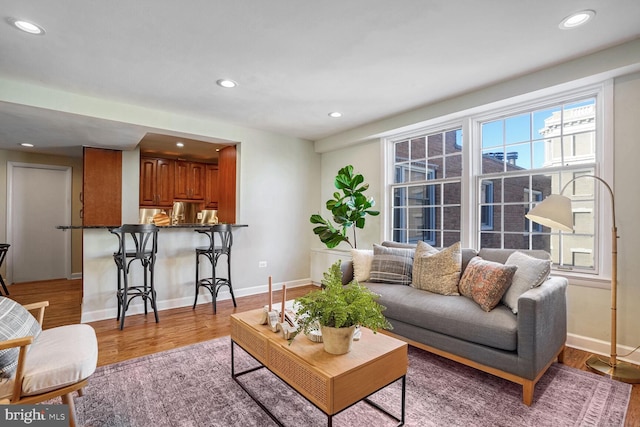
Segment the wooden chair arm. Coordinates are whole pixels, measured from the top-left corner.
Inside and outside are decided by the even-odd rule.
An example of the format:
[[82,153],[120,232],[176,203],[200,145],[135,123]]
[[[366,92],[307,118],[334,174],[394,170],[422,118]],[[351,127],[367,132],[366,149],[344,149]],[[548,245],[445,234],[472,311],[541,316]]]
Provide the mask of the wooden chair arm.
[[41,327],[42,326],[44,317],[44,313],[45,307],[49,306],[49,302],[47,301],[40,301],[42,302],[38,302],[29,304],[24,304],[23,307],[29,311],[38,310],[39,310],[36,317]]
[[19,347],[25,347],[28,345],[32,344],[34,340],[34,336],[28,336],[24,337],[8,340],[4,341],[0,341],[0,350],[5,350],[10,348]]

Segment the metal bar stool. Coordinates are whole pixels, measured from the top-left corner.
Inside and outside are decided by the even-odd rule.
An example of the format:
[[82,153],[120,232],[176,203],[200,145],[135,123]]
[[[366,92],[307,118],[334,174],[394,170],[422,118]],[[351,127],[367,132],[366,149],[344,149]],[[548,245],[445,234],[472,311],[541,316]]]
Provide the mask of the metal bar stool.
[[[203,230],[196,229],[195,231],[207,235],[209,239],[209,246],[196,248],[196,277],[195,281],[196,287],[193,308],[195,309],[197,302],[200,287],[204,287],[211,292],[214,315],[216,312],[216,301],[218,293],[221,287],[228,286],[231,295],[234,307],[237,307],[233,291],[231,279],[231,258],[232,236],[232,226],[229,224],[212,225],[209,229]],[[203,254],[211,264],[212,268],[212,277],[204,278],[199,278],[200,270],[200,258]],[[227,278],[218,277],[216,270],[219,258],[224,255],[227,257]],[[216,245],[215,238],[216,233],[219,237],[220,245]]]
[[[3,263],[7,253],[10,246],[10,244],[0,244],[0,267],[1,267]],[[1,274],[0,275],[0,284],[2,287],[6,296],[9,296],[9,292]],[[1,291],[0,295],[2,295]]]
[[[156,300],[156,293],[154,285],[154,272],[157,250],[157,241],[158,227],[153,224],[127,224],[108,230],[119,238],[119,249],[113,255],[118,271],[117,295],[118,303],[118,313],[117,318],[120,322],[120,330],[124,327],[125,314],[131,301],[138,296],[144,300],[144,314],[148,314],[148,301],[153,309],[156,323],[159,323]],[[130,285],[128,278],[132,262],[139,260],[143,268],[143,281],[141,285]]]

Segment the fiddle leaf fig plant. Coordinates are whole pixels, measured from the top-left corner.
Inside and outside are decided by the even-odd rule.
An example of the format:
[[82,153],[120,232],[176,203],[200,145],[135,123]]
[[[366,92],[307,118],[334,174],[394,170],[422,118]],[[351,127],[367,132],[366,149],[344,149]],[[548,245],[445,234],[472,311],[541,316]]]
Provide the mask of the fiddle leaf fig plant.
[[[331,213],[334,224],[329,220],[324,218],[319,214],[313,214],[310,218],[310,222],[318,225],[312,230],[328,248],[333,248],[342,242],[346,242],[353,248],[357,248],[356,229],[363,229],[365,225],[366,215],[377,216],[380,212],[371,209],[375,204],[373,197],[366,197],[363,193],[369,188],[369,184],[365,183],[363,175],[354,173],[353,165],[348,165],[339,170],[334,182],[335,187],[340,191],[333,192],[333,198],[326,202],[326,207]],[[347,230],[353,228],[353,244],[347,235]]]

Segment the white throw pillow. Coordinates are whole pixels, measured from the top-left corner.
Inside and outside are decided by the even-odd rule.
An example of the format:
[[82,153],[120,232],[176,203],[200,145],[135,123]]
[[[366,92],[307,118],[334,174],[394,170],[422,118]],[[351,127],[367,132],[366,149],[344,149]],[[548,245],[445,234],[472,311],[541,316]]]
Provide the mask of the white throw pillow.
[[374,255],[372,250],[366,250],[352,249],[351,252],[353,263],[354,276],[354,280],[361,282],[365,282],[369,280],[370,276],[371,267]]
[[551,260],[546,260],[535,258],[518,251],[510,255],[504,265],[514,265],[518,267],[514,275],[511,286],[507,290],[502,298],[502,302],[510,308],[515,315],[518,311],[517,303],[520,296],[528,290],[541,285],[546,280],[550,273],[551,267]]

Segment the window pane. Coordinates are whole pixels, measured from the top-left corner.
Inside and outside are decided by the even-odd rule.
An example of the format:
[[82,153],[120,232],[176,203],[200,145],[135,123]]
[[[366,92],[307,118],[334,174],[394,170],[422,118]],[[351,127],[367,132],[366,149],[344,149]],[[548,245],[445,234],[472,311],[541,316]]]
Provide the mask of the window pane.
[[545,250],[551,254],[550,243],[550,236],[547,234],[533,234],[531,237],[531,249]]
[[428,157],[431,158],[438,156],[442,156],[443,152],[443,136],[441,132],[436,134],[430,135],[428,137]]
[[461,209],[458,205],[454,207],[443,207],[443,213],[442,217],[443,221],[443,226],[441,227],[445,230],[461,230],[461,224],[460,220],[461,214]]
[[520,169],[531,169],[531,146],[528,142],[527,144],[521,144],[513,145],[508,147],[507,158],[507,171],[516,171]]
[[507,232],[526,232],[526,224],[527,221],[524,215],[528,208],[528,205],[505,205],[504,208],[504,230]]
[[462,176],[462,155],[452,155],[454,156],[449,156],[445,158],[446,164],[446,178],[457,177]]
[[393,241],[397,242],[406,243],[407,241],[407,235],[406,230],[402,229],[394,229],[393,232]]
[[531,137],[530,119],[529,114],[524,114],[517,116],[511,117],[505,120],[505,134],[506,144],[510,144],[520,142],[529,141]]
[[480,242],[482,248],[502,248],[502,236],[500,233],[496,233],[482,232]]
[[396,228],[406,228],[406,212],[407,214],[406,208],[395,208],[393,211],[393,227]]
[[529,249],[529,234],[520,234],[504,233],[504,249]]
[[394,163],[404,162],[405,161],[409,160],[409,145],[408,141],[403,141],[395,144],[395,156]]
[[411,174],[410,181],[422,181],[426,180],[427,176],[427,169],[426,164],[423,160],[422,162],[411,162]]
[[411,159],[413,160],[426,159],[425,153],[426,153],[425,141],[424,136],[420,138],[416,138],[411,140]]
[[461,239],[460,232],[452,232],[448,231],[442,233],[443,237],[443,241],[441,247],[448,247],[460,241]]
[[462,151],[462,143],[463,145],[462,136],[462,130],[460,129],[450,131],[446,132],[445,137],[445,153],[448,154],[458,153]]
[[429,168],[429,179],[439,179],[443,177],[443,158],[435,158],[429,159],[428,170]]
[[406,197],[407,191],[406,187],[399,187],[401,188],[396,188],[393,190],[394,198],[393,205],[396,206],[406,206],[407,202]]
[[484,123],[483,122],[481,131],[482,145],[483,148],[494,147],[498,147],[503,145],[503,121],[500,120],[492,122]]
[[518,177],[510,177],[504,179],[504,188],[503,199],[505,203],[520,203],[528,200],[529,182],[529,176],[522,176]]
[[496,148],[492,150],[490,149],[483,151],[482,156],[482,173],[484,174],[504,172],[504,150]]
[[444,198],[443,203],[444,205],[459,204],[461,203],[461,184],[459,181],[454,183],[448,183],[444,184]]
[[401,163],[403,164],[397,164],[395,167],[395,183],[401,183],[408,182],[410,178],[409,171],[409,165],[405,163]]
[[540,168],[551,165],[549,163],[551,159],[546,159],[545,142],[543,141],[536,141],[532,143],[533,149],[532,168],[536,169]]
[[439,185],[422,185],[418,186],[412,186],[408,188],[408,204],[411,206],[431,206],[439,204],[439,192],[436,191]]

